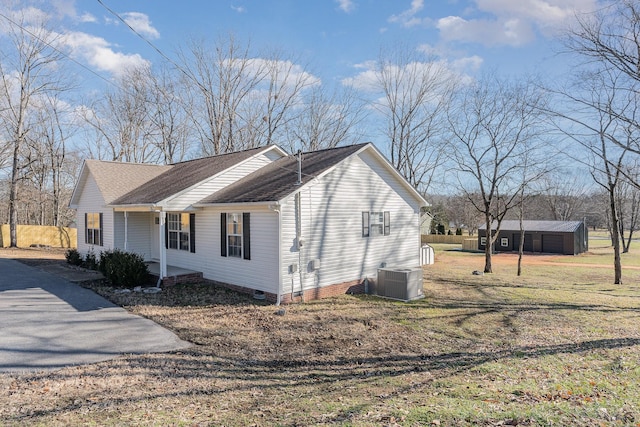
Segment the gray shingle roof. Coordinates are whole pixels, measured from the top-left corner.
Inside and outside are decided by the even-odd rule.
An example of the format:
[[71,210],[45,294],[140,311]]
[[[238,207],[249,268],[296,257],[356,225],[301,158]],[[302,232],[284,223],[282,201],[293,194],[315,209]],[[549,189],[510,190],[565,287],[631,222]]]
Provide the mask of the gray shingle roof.
[[[525,220],[523,222],[524,230],[530,232],[574,232],[579,228],[583,221],[563,221],[541,220]],[[520,225],[518,220],[503,220],[501,226],[501,231],[514,230],[520,230]],[[485,230],[487,225],[483,225],[479,226],[479,229]],[[494,223],[491,228],[495,229],[496,224]]]
[[116,162],[95,160],[85,160],[85,166],[94,178],[99,189],[102,194],[105,201],[108,204],[132,190],[160,175],[171,167],[169,166]]
[[263,147],[187,161],[171,165],[164,173],[132,190],[112,202],[115,205],[123,205],[154,204],[159,202],[207,179],[271,147],[269,146]]
[[[299,188],[298,182],[298,162],[296,156],[288,156],[277,160],[238,181],[226,188],[202,200],[197,204],[240,203],[263,202],[279,201]],[[302,185],[310,181],[318,175],[324,172],[364,147],[369,143],[360,144],[310,152],[302,154]]]

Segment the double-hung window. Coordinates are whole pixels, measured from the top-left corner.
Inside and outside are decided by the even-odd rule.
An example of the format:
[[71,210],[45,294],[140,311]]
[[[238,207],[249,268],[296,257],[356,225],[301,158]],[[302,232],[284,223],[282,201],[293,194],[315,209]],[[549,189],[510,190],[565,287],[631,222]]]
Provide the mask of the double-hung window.
[[227,215],[227,222],[228,256],[233,257],[242,258],[242,215],[238,213],[231,213]]
[[375,212],[362,212],[362,236],[364,237],[385,236],[390,234],[390,211],[377,211]]
[[195,252],[195,214],[183,213],[167,213],[167,247],[170,249],[175,249]]
[[93,245],[103,246],[103,220],[102,213],[85,213],[85,243]]
[[221,213],[221,256],[239,258],[250,260],[251,256],[250,227],[250,213]]

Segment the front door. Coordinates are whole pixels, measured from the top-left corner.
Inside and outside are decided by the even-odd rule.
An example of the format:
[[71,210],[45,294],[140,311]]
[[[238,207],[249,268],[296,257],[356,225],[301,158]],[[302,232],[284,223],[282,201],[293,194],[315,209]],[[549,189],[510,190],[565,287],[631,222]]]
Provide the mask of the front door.
[[159,224],[159,214],[154,212],[151,218],[150,230],[151,238],[151,258],[154,260],[159,260],[160,258],[159,245],[160,247]]

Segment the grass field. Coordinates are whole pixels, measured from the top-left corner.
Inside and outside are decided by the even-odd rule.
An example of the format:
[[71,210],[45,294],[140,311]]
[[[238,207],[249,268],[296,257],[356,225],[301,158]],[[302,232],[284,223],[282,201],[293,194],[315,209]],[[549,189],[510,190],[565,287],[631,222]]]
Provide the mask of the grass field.
[[304,426],[308,425],[397,426],[499,425],[640,426],[640,268],[636,268],[638,251],[623,259],[625,285],[612,285],[611,252],[607,247],[592,246],[592,253],[577,257],[525,256],[522,276],[516,277],[514,254],[495,255],[493,275],[472,276],[472,270],[482,270],[484,254],[464,253],[445,245],[436,245],[436,264],[425,268],[425,299],[404,304],[368,296],[347,296],[287,306],[285,315],[276,315],[276,308],[218,288],[202,286],[177,287],[159,294],[116,295],[107,287],[95,289],[134,312],[161,323],[195,345],[187,350],[166,354],[126,355],[109,362],[30,374],[0,376],[0,425],[145,425]]

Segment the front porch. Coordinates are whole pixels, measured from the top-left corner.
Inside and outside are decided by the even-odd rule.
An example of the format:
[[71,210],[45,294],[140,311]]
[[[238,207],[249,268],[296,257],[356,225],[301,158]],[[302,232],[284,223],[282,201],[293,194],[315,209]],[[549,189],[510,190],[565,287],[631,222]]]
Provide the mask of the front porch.
[[[162,281],[161,285],[165,286],[186,283],[199,283],[203,281],[203,273],[196,271],[174,266],[166,265],[167,271],[166,275]],[[156,284],[160,276],[160,262],[150,261],[152,262],[146,262],[150,273],[153,277],[153,282]]]

